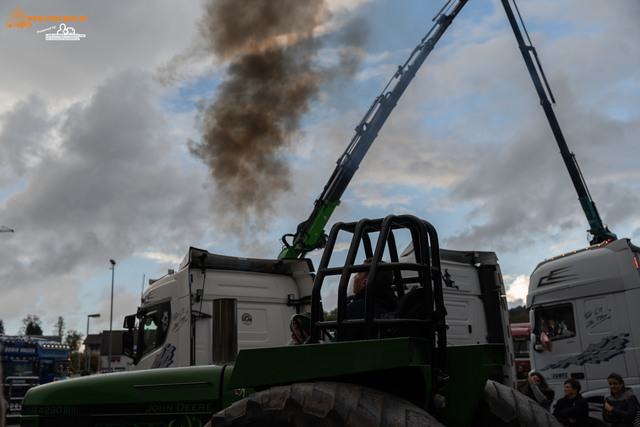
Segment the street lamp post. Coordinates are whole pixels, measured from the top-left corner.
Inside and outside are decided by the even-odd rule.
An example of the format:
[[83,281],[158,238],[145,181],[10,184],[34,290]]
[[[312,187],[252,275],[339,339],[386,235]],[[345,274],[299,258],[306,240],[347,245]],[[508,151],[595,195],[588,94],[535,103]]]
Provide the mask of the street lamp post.
[[110,322],[109,349],[108,370],[110,373],[111,369],[112,347],[112,329],[113,307],[114,284],[114,275],[116,262],[112,258],[110,261],[111,265],[112,275],[112,280],[111,299]]
[[89,373],[90,369],[90,365],[88,347],[86,340],[88,340],[89,332],[89,324],[90,318],[95,318],[100,317],[100,314],[93,314],[87,316],[87,333],[85,343],[85,356],[87,360],[86,365],[86,369]]

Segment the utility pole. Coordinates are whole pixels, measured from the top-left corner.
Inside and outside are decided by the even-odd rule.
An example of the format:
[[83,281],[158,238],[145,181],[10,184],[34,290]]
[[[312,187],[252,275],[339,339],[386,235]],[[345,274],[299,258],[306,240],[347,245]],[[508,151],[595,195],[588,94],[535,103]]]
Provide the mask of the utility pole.
[[108,371],[111,372],[112,345],[112,328],[113,308],[113,304],[114,282],[114,274],[116,262],[112,258],[110,261],[111,265],[112,275],[111,300],[110,323],[109,349]]

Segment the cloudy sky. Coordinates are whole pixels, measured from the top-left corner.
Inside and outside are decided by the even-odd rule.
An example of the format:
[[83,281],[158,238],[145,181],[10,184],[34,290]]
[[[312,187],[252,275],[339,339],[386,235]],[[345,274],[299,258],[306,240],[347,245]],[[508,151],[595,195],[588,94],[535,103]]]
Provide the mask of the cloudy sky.
[[[289,23],[292,2],[268,0],[184,2],[137,0],[117,3],[56,0],[1,2],[0,16],[7,20],[18,6],[29,16],[84,16],[86,21],[69,23],[82,38],[78,41],[48,41],[45,34],[56,34],[60,22],[33,22],[32,28],[0,28],[0,224],[16,231],[0,234],[0,314],[8,334],[17,332],[27,314],[39,315],[48,334],[59,316],[66,318],[68,328],[86,332],[86,315],[100,312],[102,318],[92,320],[92,333],[109,328],[110,258],[115,260],[114,328],[120,328],[123,316],[135,312],[143,283],[177,267],[190,245],[225,255],[273,258],[281,251],[281,235],[295,232],[297,224],[305,219],[367,108],[432,25],[431,19],[445,2],[417,0],[316,0]],[[495,251],[499,257],[512,306],[525,298],[528,277],[540,260],[587,245],[587,224],[501,5],[498,0],[474,0],[465,7],[421,69],[364,160],[331,222],[380,217],[390,213],[413,213],[434,223],[445,248]],[[518,4],[557,101],[555,111],[569,146],[576,156],[603,219],[618,236],[640,241],[640,173],[638,168],[640,123],[640,4],[635,0],[531,0]],[[264,89],[247,91],[242,79],[257,69],[241,59],[268,44],[287,44],[285,64]],[[251,116],[276,116],[278,126],[240,140],[220,139],[231,134],[219,124],[233,122],[237,132]],[[249,113],[229,119],[229,107],[248,92],[260,95]],[[249,26],[257,38],[247,37],[242,25]],[[257,15],[266,2],[272,10]],[[269,14],[275,26],[262,25]]]

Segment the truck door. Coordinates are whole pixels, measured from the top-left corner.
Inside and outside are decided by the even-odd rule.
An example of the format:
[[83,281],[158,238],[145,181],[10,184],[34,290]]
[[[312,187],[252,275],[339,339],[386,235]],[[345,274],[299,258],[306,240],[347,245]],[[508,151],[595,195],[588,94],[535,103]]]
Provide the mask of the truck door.
[[566,379],[573,378],[583,382],[586,376],[584,365],[580,357],[582,353],[582,344],[577,330],[576,311],[572,302],[556,305],[547,305],[536,308],[534,325],[535,343],[533,347],[532,356],[535,360],[535,368],[546,378],[549,385],[556,392],[556,396],[562,396],[563,383]]
[[610,294],[577,300],[578,317],[579,321],[578,331],[581,336],[582,348],[581,361],[584,365],[587,383],[586,389],[608,388],[607,378],[610,373],[616,372],[626,379],[628,375],[627,368],[623,354],[626,346],[628,334],[624,334],[620,329],[619,317],[622,313],[615,313],[615,308],[614,294]]

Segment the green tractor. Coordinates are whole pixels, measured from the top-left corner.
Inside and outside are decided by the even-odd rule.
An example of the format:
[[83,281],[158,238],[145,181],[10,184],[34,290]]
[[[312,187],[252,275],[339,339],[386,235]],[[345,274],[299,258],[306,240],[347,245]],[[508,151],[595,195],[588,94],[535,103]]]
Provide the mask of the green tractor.
[[[443,303],[442,278],[437,233],[430,223],[412,216],[403,215],[374,220],[364,219],[356,223],[336,223],[332,229],[314,282],[308,338],[299,337],[297,328],[291,328],[302,345],[243,350],[236,354],[234,339],[237,317],[232,300],[221,301],[221,309],[214,316],[216,328],[224,338],[221,346],[229,354],[220,354],[215,365],[160,369],[99,375],[51,383],[30,390],[23,401],[21,427],[115,427],[288,426],[475,426],[498,425],[560,426],[550,413],[517,391],[487,379],[493,368],[504,363],[504,345],[447,346],[446,310]],[[379,318],[375,313],[377,278],[385,274],[393,280],[392,289],[399,301],[395,317]],[[366,271],[369,285],[364,288],[364,318],[349,318],[347,291],[350,275]],[[337,320],[323,320],[321,293],[323,286],[336,285],[338,294]],[[396,232],[410,233],[415,253],[415,262],[400,262],[396,242]],[[351,243],[344,261],[335,249],[339,233],[351,234]],[[361,249],[372,262],[356,265],[356,257]],[[349,331],[357,331],[360,339],[348,342]],[[382,262],[383,256],[391,261]]]

